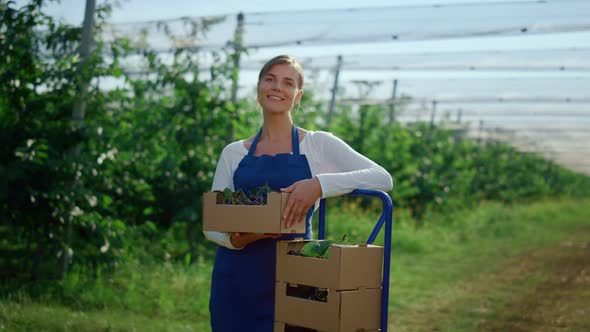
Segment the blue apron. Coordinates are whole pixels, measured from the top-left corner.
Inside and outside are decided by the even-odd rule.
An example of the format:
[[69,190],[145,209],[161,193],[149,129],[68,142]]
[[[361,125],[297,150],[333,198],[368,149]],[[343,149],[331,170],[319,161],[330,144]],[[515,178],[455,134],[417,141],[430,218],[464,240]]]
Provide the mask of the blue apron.
[[[210,302],[211,326],[213,332],[272,332],[274,321],[274,306],[276,262],[276,239],[265,239],[254,242],[241,250],[233,250],[219,246],[216,255],[212,278]],[[242,189],[245,193],[266,184],[276,191],[289,186],[297,181],[313,177],[305,155],[299,154],[299,143],[297,127],[293,126],[292,133],[292,154],[286,153],[273,156],[266,155],[258,156],[254,155],[261,132],[261,129],[256,136],[247,154],[241,161],[233,176],[235,190]],[[311,218],[313,211],[313,206],[306,216],[306,231],[304,238],[311,239]],[[298,235],[285,235],[280,239],[291,239]]]

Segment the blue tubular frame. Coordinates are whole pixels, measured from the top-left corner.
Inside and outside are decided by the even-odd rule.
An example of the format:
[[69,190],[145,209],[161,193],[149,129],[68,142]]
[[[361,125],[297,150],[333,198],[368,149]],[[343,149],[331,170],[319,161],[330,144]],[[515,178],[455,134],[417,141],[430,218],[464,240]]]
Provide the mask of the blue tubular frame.
[[[346,195],[350,196],[372,196],[381,198],[383,205],[383,211],[366,244],[372,244],[376,238],[384,223],[385,223],[384,246],[384,260],[383,271],[382,290],[381,313],[381,332],[387,332],[389,291],[391,247],[392,226],[393,216],[393,204],[389,195],[382,191],[358,189]],[[325,199],[321,199],[319,209],[319,218],[318,239],[325,239],[325,212],[326,206]]]

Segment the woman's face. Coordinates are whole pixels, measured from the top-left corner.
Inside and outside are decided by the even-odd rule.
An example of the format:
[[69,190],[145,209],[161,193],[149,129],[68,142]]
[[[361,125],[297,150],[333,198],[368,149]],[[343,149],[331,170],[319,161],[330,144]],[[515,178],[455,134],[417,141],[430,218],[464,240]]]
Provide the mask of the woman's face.
[[295,104],[300,101],[303,91],[298,87],[299,73],[288,64],[278,64],[273,66],[266,74],[261,77],[258,87],[258,100],[264,110],[272,113],[277,112],[287,112],[291,110]]

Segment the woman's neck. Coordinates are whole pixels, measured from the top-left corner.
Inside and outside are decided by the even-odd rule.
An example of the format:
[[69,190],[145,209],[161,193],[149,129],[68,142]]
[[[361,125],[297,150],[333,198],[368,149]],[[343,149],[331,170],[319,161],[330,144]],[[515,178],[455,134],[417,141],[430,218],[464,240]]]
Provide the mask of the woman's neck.
[[267,140],[271,142],[280,142],[291,138],[292,129],[293,123],[291,119],[290,114],[285,115],[265,116],[261,135],[260,140]]

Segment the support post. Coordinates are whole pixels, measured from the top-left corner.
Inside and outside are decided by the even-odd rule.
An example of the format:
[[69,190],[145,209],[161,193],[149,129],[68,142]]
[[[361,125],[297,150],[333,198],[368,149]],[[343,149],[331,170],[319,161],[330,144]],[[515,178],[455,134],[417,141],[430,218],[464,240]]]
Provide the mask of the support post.
[[233,48],[234,48],[232,73],[231,77],[232,81],[231,92],[231,101],[234,108],[233,112],[230,113],[230,120],[228,124],[227,124],[226,141],[228,144],[234,141],[234,134],[233,121],[236,115],[237,109],[237,97],[239,76],[240,64],[240,59],[243,48],[244,19],[244,14],[240,12],[237,16],[237,25],[234,36]]
[[[80,56],[80,61],[77,70],[77,75],[79,82],[78,96],[74,102],[72,113],[73,125],[76,131],[82,130],[84,126],[84,122],[86,105],[86,100],[89,84],[89,78],[85,73],[89,58],[93,41],[94,19],[96,4],[96,0],[86,0],[85,13],[82,30],[82,37],[79,50]],[[72,251],[71,247],[72,241],[72,221],[70,216],[66,221],[62,260],[60,270],[60,277],[63,277],[68,270],[72,255]],[[79,146],[74,149],[73,153],[75,157],[79,155],[80,151]],[[74,180],[73,186],[76,186],[77,180]]]
[[87,0],[86,3],[85,14],[82,32],[82,38],[79,51],[80,53],[80,62],[77,71],[78,76],[81,80],[78,93],[78,97],[75,101],[72,114],[76,129],[81,129],[83,126],[85,114],[86,103],[86,99],[89,83],[84,74],[85,67],[88,62],[92,44],[92,37],[94,25],[94,16],[96,4],[96,0]]
[[389,107],[389,114],[388,125],[392,125],[395,120],[395,111],[396,105],[395,105],[397,90],[397,85],[398,81],[399,80],[395,79],[393,81],[393,85],[391,101]]
[[430,122],[430,126],[431,128],[434,127],[435,112],[436,112],[437,101],[433,99],[432,104],[431,117]]
[[335,100],[336,95],[338,87],[339,75],[341,69],[342,63],[342,56],[338,54],[337,61],[337,65],[336,65],[334,81],[333,86],[331,93],[331,97],[329,105],[327,120],[327,127],[329,127],[331,123],[333,115]]

